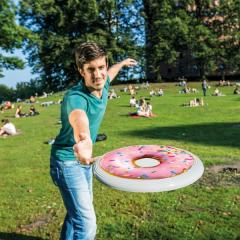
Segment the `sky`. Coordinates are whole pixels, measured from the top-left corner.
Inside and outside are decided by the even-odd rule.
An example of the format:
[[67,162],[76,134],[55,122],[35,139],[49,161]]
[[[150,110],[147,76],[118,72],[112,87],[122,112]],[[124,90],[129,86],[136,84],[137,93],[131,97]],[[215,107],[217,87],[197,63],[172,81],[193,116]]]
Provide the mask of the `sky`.
[[31,79],[36,77],[36,75],[31,74],[31,69],[28,65],[27,67],[27,62],[26,58],[22,52],[20,51],[22,50],[16,50],[13,55],[16,56],[20,57],[26,64],[25,68],[22,70],[5,70],[4,68],[3,73],[4,77],[2,78],[0,78],[0,84],[3,84],[7,86],[7,87],[16,88],[16,84],[19,82],[29,82]]

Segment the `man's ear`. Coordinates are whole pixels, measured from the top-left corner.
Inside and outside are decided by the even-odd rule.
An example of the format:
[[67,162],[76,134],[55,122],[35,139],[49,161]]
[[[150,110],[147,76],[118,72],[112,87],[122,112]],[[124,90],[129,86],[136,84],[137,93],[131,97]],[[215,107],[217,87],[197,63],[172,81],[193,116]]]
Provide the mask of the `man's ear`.
[[83,69],[82,69],[78,67],[78,71],[82,77],[84,77],[84,73]]

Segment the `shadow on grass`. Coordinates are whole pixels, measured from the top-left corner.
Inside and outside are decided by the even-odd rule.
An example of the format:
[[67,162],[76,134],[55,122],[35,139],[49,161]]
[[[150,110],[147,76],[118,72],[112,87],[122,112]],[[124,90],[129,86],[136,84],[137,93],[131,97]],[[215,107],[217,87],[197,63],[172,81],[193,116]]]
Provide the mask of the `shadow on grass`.
[[0,232],[0,240],[46,240],[43,238],[39,237],[29,236],[21,234],[15,233],[8,233]]
[[136,136],[141,138],[150,139],[158,139],[179,140],[186,141],[213,146],[221,146],[240,147],[240,122],[233,122],[229,123],[211,123],[191,125],[168,126],[166,127],[156,127],[156,126],[129,131],[121,133],[127,136]]

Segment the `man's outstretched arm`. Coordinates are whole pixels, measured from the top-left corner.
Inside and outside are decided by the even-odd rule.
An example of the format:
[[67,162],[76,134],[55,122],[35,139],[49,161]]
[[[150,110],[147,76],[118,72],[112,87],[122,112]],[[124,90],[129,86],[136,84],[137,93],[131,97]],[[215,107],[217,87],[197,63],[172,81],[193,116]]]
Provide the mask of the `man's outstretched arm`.
[[92,156],[92,150],[93,146],[92,141],[90,136],[89,123],[88,118],[86,114],[83,110],[78,109],[71,112],[69,116],[69,121],[73,129],[74,137],[76,143],[73,147],[76,156],[79,161],[83,164],[89,164],[93,161]]
[[123,66],[124,67],[128,67],[135,66],[137,63],[134,59],[128,58],[118,63],[111,66],[108,70],[108,76],[110,77],[110,81],[112,81],[116,76]]

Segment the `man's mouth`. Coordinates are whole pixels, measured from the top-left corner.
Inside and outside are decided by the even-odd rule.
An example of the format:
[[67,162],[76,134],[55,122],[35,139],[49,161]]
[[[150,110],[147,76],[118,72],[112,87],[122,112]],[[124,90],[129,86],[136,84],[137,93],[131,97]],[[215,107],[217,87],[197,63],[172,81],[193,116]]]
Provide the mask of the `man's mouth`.
[[94,83],[98,84],[102,83],[102,79],[94,79],[93,82]]

